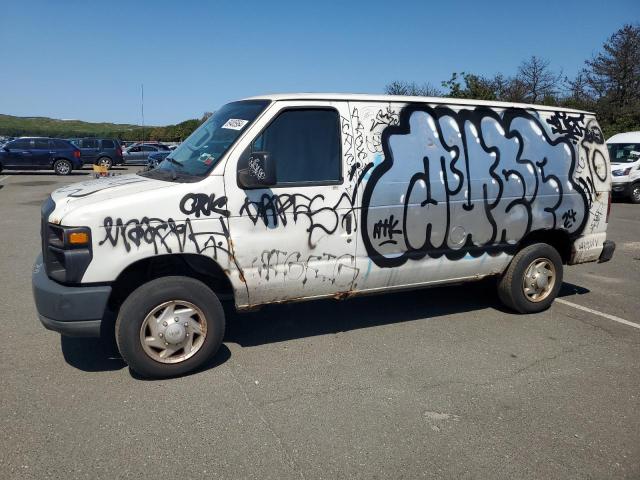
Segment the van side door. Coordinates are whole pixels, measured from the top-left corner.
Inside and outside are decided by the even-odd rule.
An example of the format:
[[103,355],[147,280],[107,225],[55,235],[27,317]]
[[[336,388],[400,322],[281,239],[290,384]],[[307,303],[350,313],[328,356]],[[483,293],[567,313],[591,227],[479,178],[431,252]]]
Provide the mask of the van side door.
[[[248,289],[249,303],[255,305],[285,300],[325,296],[350,291],[358,272],[354,267],[356,242],[352,198],[345,180],[348,173],[343,153],[343,143],[351,141],[351,132],[342,133],[341,118],[347,114],[347,104],[342,102],[318,102],[289,101],[274,103],[248,132],[234,149],[225,168],[225,187],[230,214],[229,225],[235,260]],[[268,188],[246,189],[238,182],[238,161],[254,152],[267,153],[276,165],[276,184]]]

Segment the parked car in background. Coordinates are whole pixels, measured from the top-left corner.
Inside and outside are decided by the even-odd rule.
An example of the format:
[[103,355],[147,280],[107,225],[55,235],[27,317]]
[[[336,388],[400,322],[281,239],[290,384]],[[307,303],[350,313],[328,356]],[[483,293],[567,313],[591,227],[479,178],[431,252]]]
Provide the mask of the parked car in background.
[[124,163],[123,152],[118,139],[102,138],[75,138],[69,140],[80,149],[84,163],[100,165],[108,169],[115,165],[120,165]]
[[148,169],[153,169],[157,167],[173,150],[168,150],[166,151],[160,151],[152,153],[148,156],[147,165]]
[[621,196],[629,198],[632,203],[640,204],[640,131],[616,134],[607,141],[607,145],[611,162],[612,184],[612,193]]
[[166,151],[168,153],[170,152],[169,148],[162,144],[157,143],[153,144],[147,143],[139,143],[131,146],[123,152],[124,162],[126,164],[142,164],[146,166],[149,155],[153,153],[162,152]]
[[83,162],[80,149],[67,140],[39,137],[24,137],[6,143],[0,151],[0,170],[20,170],[53,169],[57,175],[68,175],[72,170],[82,168]]

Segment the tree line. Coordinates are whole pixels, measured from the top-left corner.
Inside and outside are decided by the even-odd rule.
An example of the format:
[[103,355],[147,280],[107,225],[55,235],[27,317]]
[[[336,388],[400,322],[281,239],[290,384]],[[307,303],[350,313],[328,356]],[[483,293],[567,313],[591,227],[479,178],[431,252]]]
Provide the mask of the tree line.
[[561,106],[595,112],[606,137],[620,132],[640,130],[640,26],[628,24],[622,27],[607,39],[598,53],[586,60],[580,71],[572,79],[552,67],[550,61],[535,55],[523,61],[511,77],[498,72],[492,76],[485,76],[467,72],[455,72],[438,87],[428,83],[419,84],[400,80],[385,85],[385,93],[394,95],[438,96]]
[[201,119],[190,119],[174,125],[162,126],[148,126],[144,127],[136,125],[122,124],[85,122],[76,120],[60,120],[43,117],[19,117],[7,115],[0,115],[0,135],[12,137],[29,136],[44,136],[58,138],[92,137],[103,138],[115,138],[126,141],[157,140],[171,142],[182,141],[187,137],[202,123],[210,116],[211,112],[205,112]]

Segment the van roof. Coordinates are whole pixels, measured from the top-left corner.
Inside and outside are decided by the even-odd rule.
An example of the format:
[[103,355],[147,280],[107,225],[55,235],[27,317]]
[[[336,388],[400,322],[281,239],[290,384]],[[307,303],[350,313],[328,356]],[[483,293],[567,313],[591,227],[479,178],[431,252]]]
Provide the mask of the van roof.
[[329,101],[333,100],[371,102],[378,102],[425,103],[446,104],[474,106],[484,106],[502,108],[512,108],[531,109],[543,111],[559,111],[591,115],[593,115],[593,112],[550,106],[507,102],[452,98],[446,97],[435,97],[388,95],[352,94],[326,93],[281,93],[256,96],[243,99],[246,100],[270,100],[274,101],[295,100],[316,100]]
[[640,143],[640,131],[636,131],[630,132],[621,133],[614,135],[608,139],[606,143]]

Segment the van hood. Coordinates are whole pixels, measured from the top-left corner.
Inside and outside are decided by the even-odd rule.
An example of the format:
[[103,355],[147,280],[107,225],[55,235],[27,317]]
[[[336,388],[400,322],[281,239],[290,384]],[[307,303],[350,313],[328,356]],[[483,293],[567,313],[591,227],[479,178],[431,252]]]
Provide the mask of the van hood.
[[167,188],[177,185],[173,183],[140,176],[135,174],[129,174],[115,177],[107,177],[84,182],[74,183],[54,191],[51,195],[56,207],[49,220],[54,223],[59,223],[67,212],[75,208],[104,201],[118,197],[142,193],[163,188]]

